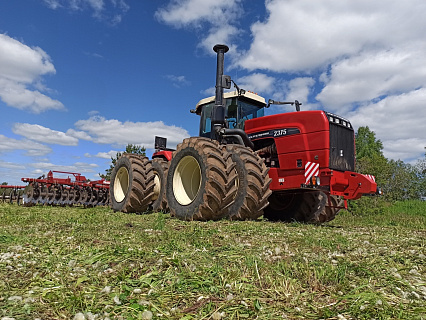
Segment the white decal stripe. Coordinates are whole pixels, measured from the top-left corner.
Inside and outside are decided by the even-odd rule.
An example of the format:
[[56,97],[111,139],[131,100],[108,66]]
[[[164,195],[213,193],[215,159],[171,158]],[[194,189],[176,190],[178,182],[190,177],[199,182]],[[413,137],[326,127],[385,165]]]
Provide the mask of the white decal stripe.
[[373,182],[375,182],[375,176],[371,175],[362,175],[364,176]]
[[307,176],[311,177],[314,173],[315,169],[315,166],[311,164],[311,165],[306,168],[305,169],[305,177],[309,177]]
[[312,176],[318,176],[319,174],[319,164],[317,163],[307,162],[305,166],[305,184],[307,184]]

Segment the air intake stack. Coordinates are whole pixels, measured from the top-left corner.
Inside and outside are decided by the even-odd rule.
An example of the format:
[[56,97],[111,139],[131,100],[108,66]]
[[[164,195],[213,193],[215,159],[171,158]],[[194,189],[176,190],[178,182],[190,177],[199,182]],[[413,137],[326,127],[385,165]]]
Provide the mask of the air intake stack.
[[224,70],[224,54],[230,50],[228,46],[220,44],[216,44],[213,49],[217,54],[217,65],[216,82],[215,101],[215,105],[212,112],[212,124],[214,131],[218,133],[225,125],[225,107],[223,103],[223,94],[224,88],[228,90],[231,86],[231,78],[223,74]]

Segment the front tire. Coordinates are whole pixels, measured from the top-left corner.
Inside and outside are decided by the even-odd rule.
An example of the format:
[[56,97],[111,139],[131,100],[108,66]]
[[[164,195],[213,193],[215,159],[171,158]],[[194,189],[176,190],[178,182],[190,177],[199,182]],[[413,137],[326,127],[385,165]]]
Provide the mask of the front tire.
[[119,211],[127,213],[142,213],[146,211],[151,203],[154,192],[154,174],[151,163],[147,157],[131,154],[124,154],[121,158],[117,160],[116,164],[111,175],[110,192],[111,206],[114,211]]
[[236,186],[237,190],[234,201],[227,210],[227,215],[230,220],[254,220],[263,215],[263,209],[268,206],[268,199],[272,192],[269,188],[271,180],[268,174],[269,168],[266,167],[263,160],[249,148],[239,145],[227,145],[226,149],[233,162],[235,163],[235,170],[237,174]]
[[151,210],[155,212],[160,211],[167,212],[168,208],[166,195],[167,175],[169,166],[169,162],[161,158],[154,158],[151,162],[155,176],[154,180],[155,184],[154,192],[153,201],[151,205]]
[[192,137],[184,140],[177,148],[173,155],[168,172],[167,181],[166,195],[171,214],[182,220],[217,220],[223,218],[225,214],[225,208],[229,206],[232,202],[236,191],[235,183],[234,164],[224,157],[227,155],[224,147],[220,146],[218,142],[207,138],[197,137]]

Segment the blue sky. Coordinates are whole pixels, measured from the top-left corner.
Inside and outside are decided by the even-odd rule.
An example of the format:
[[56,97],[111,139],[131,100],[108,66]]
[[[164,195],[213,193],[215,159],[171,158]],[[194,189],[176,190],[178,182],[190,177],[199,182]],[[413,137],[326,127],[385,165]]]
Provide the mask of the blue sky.
[[[424,37],[426,6],[425,0],[394,1],[270,0],[265,1],[219,0],[0,0],[0,182],[20,184],[20,177],[35,177],[52,170],[79,172],[94,180],[109,167],[111,157],[130,143],[144,145],[151,155],[155,135],[167,136],[171,148],[188,136],[197,135],[199,118],[188,111],[201,99],[214,93],[216,59],[212,48],[215,43],[227,43],[231,49],[225,58],[226,71],[240,86],[269,98],[301,101],[304,109],[324,109],[349,118],[355,127],[368,125],[383,142],[385,156],[413,163],[423,157],[426,144],[426,42]],[[289,110],[273,107],[266,112],[272,114]]]

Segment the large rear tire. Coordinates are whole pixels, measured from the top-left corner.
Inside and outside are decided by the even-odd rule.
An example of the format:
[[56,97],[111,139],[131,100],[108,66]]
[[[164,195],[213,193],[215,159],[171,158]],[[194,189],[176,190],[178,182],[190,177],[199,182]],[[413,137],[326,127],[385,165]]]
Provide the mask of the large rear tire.
[[154,180],[155,184],[153,200],[152,204],[150,206],[152,211],[157,212],[155,211],[160,211],[167,212],[168,210],[167,200],[166,196],[167,174],[169,166],[169,162],[161,158],[154,158],[151,162],[155,176]]
[[273,192],[268,200],[269,204],[264,210],[264,217],[271,221],[284,221],[289,222],[294,221],[294,215],[296,210],[300,205],[303,197],[301,193],[281,193]]
[[344,208],[344,201],[343,197],[334,195],[329,195],[329,202],[327,202],[326,206],[321,218],[322,222],[328,222],[334,220],[338,212],[343,208]]
[[171,214],[182,220],[217,220],[223,218],[226,213],[225,210],[232,202],[236,191],[235,180],[236,176],[234,167],[235,166],[229,158],[226,158],[227,154],[224,147],[220,146],[218,142],[207,138],[198,137],[186,138],[182,143],[178,145],[170,164],[167,177],[167,182],[166,195]]
[[294,215],[294,220],[301,222],[317,224],[324,222],[323,219],[326,209],[327,200],[327,196],[324,192],[320,191],[305,191],[302,195],[302,200]]
[[227,145],[226,149],[235,165],[235,170],[237,174],[236,186],[237,190],[234,200],[227,210],[227,217],[232,220],[245,220],[250,219],[254,220],[263,215],[263,209],[268,206],[268,199],[272,192],[269,188],[271,180],[268,174],[269,168],[266,167],[263,160],[249,148],[239,145]]
[[152,167],[152,165],[148,158],[143,156],[130,154],[123,154],[121,158],[117,160],[116,164],[111,175],[110,192],[111,206],[113,210],[128,213],[142,213],[146,211],[151,203],[154,192],[154,180],[155,176]]

